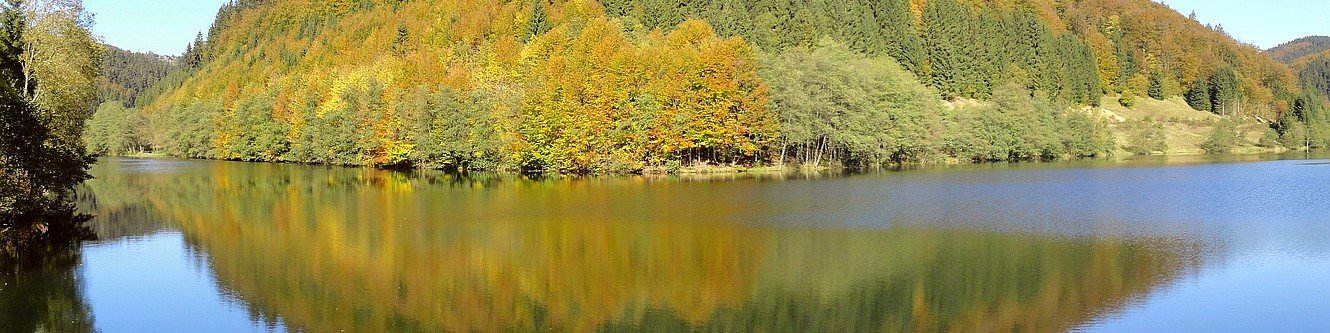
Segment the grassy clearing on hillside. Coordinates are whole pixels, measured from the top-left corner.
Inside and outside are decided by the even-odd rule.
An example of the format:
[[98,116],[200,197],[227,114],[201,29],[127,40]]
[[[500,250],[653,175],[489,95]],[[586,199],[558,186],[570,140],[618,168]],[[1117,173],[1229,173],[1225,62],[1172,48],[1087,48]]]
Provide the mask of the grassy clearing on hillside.
[[[1119,144],[1119,155],[1132,155],[1124,148],[1133,146],[1132,132],[1142,124],[1162,125],[1167,149],[1154,154],[1177,155],[1205,154],[1201,147],[1215,127],[1224,118],[1209,112],[1199,111],[1192,108],[1179,96],[1160,101],[1148,98],[1139,98],[1131,109],[1119,105],[1116,96],[1102,98],[1101,106],[1094,109],[1109,122],[1111,131],[1116,137]],[[1242,139],[1232,153],[1254,153],[1271,152],[1280,149],[1258,147],[1257,144],[1270,128],[1266,123],[1251,117],[1236,117],[1231,119],[1237,123],[1237,127]]]

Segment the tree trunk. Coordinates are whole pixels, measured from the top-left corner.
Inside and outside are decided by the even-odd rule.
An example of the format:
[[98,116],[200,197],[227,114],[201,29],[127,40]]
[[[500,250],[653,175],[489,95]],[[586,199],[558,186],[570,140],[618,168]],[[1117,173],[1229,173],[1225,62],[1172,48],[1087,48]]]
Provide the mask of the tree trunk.
[[825,147],[825,142],[826,140],[825,137],[819,139],[816,159],[814,163],[814,167],[820,167]]

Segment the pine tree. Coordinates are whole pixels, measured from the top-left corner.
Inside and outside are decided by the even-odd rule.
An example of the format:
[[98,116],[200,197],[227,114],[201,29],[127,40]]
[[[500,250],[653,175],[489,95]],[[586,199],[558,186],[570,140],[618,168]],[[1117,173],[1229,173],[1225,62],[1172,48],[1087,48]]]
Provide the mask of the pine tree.
[[1149,77],[1149,82],[1148,95],[1153,99],[1158,100],[1162,100],[1166,98],[1163,89],[1163,78],[1161,73],[1157,71],[1152,71]]
[[967,25],[972,19],[969,10],[953,0],[937,0],[928,2],[923,12],[923,37],[927,59],[922,71],[928,77],[930,85],[940,90],[944,97],[948,99],[961,96],[963,87],[958,81],[964,73],[960,72],[965,61],[964,48],[969,47],[964,39],[969,33]]
[[1231,68],[1226,68],[1220,70],[1211,77],[1210,82],[1209,96],[1211,101],[1211,111],[1221,115],[1230,115],[1237,111],[1240,95],[1240,88],[1238,78],[1235,71]]
[[1300,85],[1306,89],[1316,92],[1325,96],[1330,96],[1330,57],[1319,57],[1309,62],[1299,74]]
[[1210,89],[1210,82],[1207,80],[1202,80],[1193,84],[1192,88],[1186,93],[1186,99],[1188,104],[1193,108],[1200,111],[1213,111],[1213,101],[1211,100]]
[[534,0],[532,6],[531,13],[531,17],[524,35],[523,36],[523,40],[528,41],[551,30],[546,11],[546,0]]
[[605,9],[606,14],[612,17],[622,17],[631,15],[633,11],[635,0],[601,0],[600,2]]
[[924,62],[926,57],[920,37],[913,24],[913,17],[909,9],[909,0],[883,0],[879,1],[869,1],[868,5],[877,24],[879,42],[873,44],[881,49],[870,52],[876,54],[886,54],[896,59],[902,66],[918,75],[922,73],[919,68]]

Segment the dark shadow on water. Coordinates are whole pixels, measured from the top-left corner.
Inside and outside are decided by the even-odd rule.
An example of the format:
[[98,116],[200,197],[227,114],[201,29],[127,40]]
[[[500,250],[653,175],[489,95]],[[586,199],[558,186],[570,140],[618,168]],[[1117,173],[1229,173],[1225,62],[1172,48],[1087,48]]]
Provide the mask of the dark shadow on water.
[[71,251],[76,251],[82,242],[96,240],[96,235],[87,223],[92,219],[91,215],[74,213],[72,206],[59,212],[42,213],[8,221],[0,226],[0,267],[24,264],[31,260],[41,261],[43,257],[54,255],[59,256]]
[[82,242],[94,239],[95,235],[86,224],[91,215],[76,214],[70,209],[62,212],[43,214],[32,219],[20,221],[9,221],[6,231],[0,235],[0,246],[4,247],[0,254],[0,332],[90,332],[94,329],[91,309],[83,295],[82,280],[77,275],[77,268],[81,260],[80,249]]

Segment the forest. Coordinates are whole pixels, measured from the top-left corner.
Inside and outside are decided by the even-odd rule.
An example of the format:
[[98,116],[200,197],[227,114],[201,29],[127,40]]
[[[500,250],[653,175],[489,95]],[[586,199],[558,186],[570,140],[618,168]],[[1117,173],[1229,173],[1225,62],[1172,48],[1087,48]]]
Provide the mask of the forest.
[[1324,36],[1310,36],[1301,38],[1285,43],[1264,51],[1265,53],[1279,61],[1290,64],[1304,63],[1320,56],[1330,55],[1330,37]]
[[174,72],[176,68],[176,62],[172,58],[149,53],[139,53],[124,50],[111,45],[104,45],[106,51],[103,55],[102,73],[97,82],[99,103],[116,101],[126,106],[137,106],[138,97],[154,86],[166,76]]
[[904,163],[1030,161],[1102,156],[1145,144],[1119,141],[1094,109],[1113,95],[1126,107],[1139,98],[1184,99],[1191,107],[1230,118],[1257,119],[1269,125],[1279,145],[1298,148],[1330,145],[1324,93],[1314,90],[1318,68],[1310,65],[1299,73],[1253,47],[1235,41],[1221,30],[1148,0],[849,0],[574,0],[570,1],[346,0],[339,1],[241,0],[222,7],[212,28],[169,64],[121,55],[139,71],[107,78],[125,91],[98,108],[83,139],[92,153],[118,155],[148,152],[177,157],[395,167],[570,173],[674,172],[692,166],[796,166],[861,168]]
[[91,231],[81,223],[88,218],[76,214],[72,200],[77,185],[89,178],[87,170],[92,159],[86,152],[81,140],[85,122],[96,98],[95,80],[100,74],[102,46],[88,30],[90,18],[75,1],[9,1],[0,4],[0,269],[6,268],[13,259],[45,252],[58,252],[92,235]]

